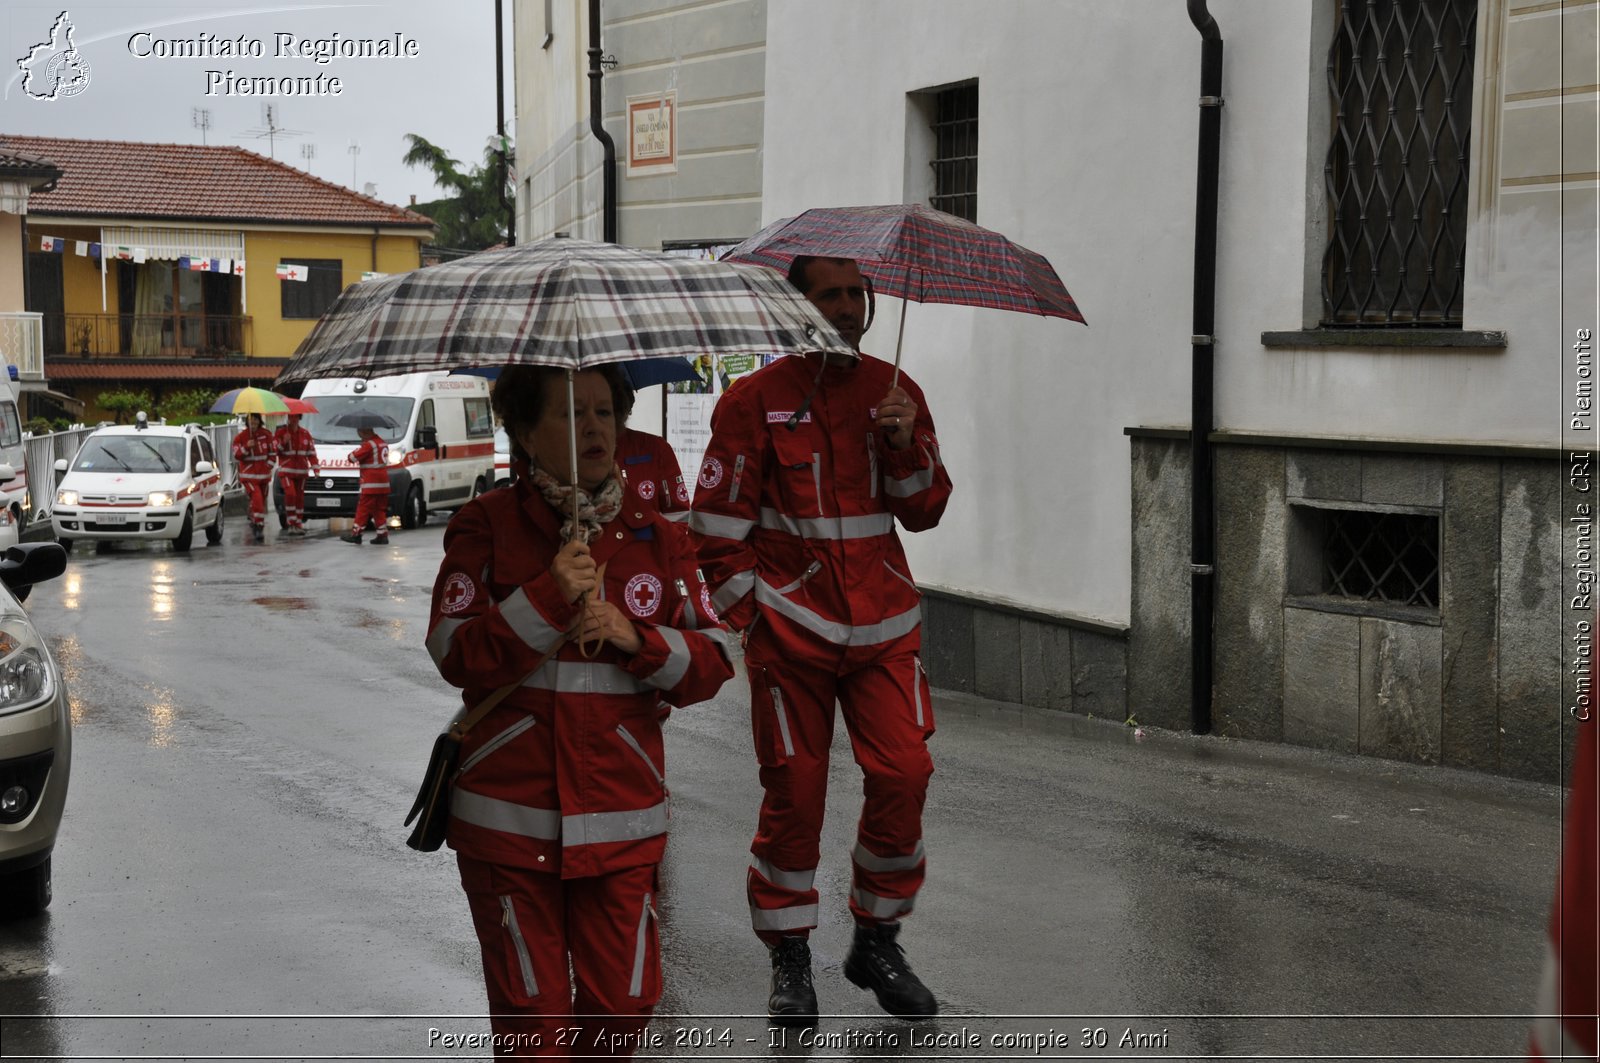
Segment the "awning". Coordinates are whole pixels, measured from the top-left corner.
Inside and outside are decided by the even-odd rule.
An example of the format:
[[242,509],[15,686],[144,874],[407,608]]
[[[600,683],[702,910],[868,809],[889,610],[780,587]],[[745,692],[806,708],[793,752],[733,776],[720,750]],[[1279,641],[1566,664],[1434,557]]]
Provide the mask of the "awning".
[[64,383],[75,383],[81,381],[148,381],[259,382],[260,386],[270,386],[288,360],[253,358],[240,361],[211,361],[195,360],[180,362],[108,358],[88,361],[70,361],[47,359],[45,369],[48,379]]
[[121,246],[143,249],[147,259],[207,258],[236,259],[244,258],[244,237],[242,231],[155,227],[103,227],[102,244],[112,247]]
[[29,397],[45,397],[60,405],[71,412],[81,413],[85,406],[84,400],[56,391],[46,388],[36,388],[32,389],[24,389],[22,395]]
[[0,213],[7,213],[17,215],[25,215],[27,211],[29,188],[28,182],[15,180],[0,180]]

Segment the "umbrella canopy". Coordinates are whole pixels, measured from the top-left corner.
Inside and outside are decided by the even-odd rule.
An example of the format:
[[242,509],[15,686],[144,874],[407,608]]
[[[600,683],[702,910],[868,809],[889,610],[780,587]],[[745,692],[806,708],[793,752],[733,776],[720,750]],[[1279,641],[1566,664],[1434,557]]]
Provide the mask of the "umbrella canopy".
[[922,204],[887,205],[813,209],[773,223],[724,254],[723,261],[750,262],[785,271],[797,255],[854,259],[878,293],[913,301],[967,305],[1038,314],[1087,323],[1048,259],[996,232]]
[[272,391],[251,386],[228,391],[219,396],[209,408],[209,412],[230,413],[239,415],[258,414],[264,415],[289,413],[286,398]]
[[287,408],[285,412],[292,415],[301,415],[318,412],[317,408],[311,401],[293,397],[283,396],[283,400]]
[[855,352],[809,302],[768,269],[691,259],[568,238],[552,238],[477,254],[347,288],[301,344],[278,380],[293,381],[330,376],[361,376],[525,363],[580,369],[641,358],[688,357],[721,351],[771,355],[818,349],[853,356]]
[[383,413],[371,410],[354,410],[339,415],[331,419],[330,424],[343,427],[395,430],[401,427],[400,423]]
[[[646,387],[680,381],[699,380],[700,375],[691,362],[683,358],[636,359],[618,364],[633,389],[637,391]],[[455,371],[461,374],[480,376],[492,381],[498,378],[501,366],[475,366]]]

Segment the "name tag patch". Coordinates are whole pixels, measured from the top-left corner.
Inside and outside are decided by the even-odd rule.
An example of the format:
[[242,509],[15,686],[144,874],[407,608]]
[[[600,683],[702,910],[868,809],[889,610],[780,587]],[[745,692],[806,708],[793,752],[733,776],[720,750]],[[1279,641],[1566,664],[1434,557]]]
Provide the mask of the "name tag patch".
[[[766,416],[767,423],[772,424],[787,423],[794,415],[794,411],[767,411]],[[811,413],[808,411],[799,418],[797,423],[811,423],[812,419]]]

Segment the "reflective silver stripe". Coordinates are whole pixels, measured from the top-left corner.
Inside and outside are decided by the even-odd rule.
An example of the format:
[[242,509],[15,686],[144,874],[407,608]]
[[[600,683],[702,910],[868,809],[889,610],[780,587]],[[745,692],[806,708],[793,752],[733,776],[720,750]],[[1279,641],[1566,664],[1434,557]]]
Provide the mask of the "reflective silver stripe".
[[453,817],[473,825],[526,837],[553,841],[561,836],[562,820],[557,811],[518,804],[486,796],[457,786],[451,792],[450,813]]
[[778,724],[783,743],[785,756],[793,756],[795,752],[785,711],[783,705],[781,690],[775,686],[770,688],[776,720]]
[[924,710],[921,695],[921,685],[920,678],[922,674],[922,666],[919,658],[914,656],[913,696],[915,711],[915,721],[918,726],[924,726]]
[[540,652],[547,651],[561,635],[560,631],[549,624],[528,597],[525,588],[519,588],[498,605],[502,618],[530,648]]
[[814,483],[819,513],[824,511],[822,492],[822,484],[820,470],[820,453],[813,451],[813,458],[812,467]]
[[691,529],[696,532],[706,535],[738,541],[743,541],[757,525],[755,521],[709,513],[696,509],[689,514],[688,519]]
[[823,563],[814,560],[800,576],[785,586],[776,589],[778,594],[788,594],[799,588],[821,569]]
[[625,726],[619,723],[616,728],[617,733],[621,736],[625,743],[631,747],[645,763],[660,785],[665,789],[665,778],[657,768],[644,748]]
[[813,539],[846,540],[869,538],[889,534],[894,528],[893,514],[885,513],[848,517],[792,518],[765,506],[760,513],[759,526],[766,529],[782,531],[795,536]]
[[481,747],[466,761],[459,768],[457,775],[463,774],[484,758],[536,724],[536,719],[531,716],[525,716],[492,738]]
[[645,683],[627,672],[618,665],[609,663],[551,660],[523,680],[522,687],[563,693],[625,695],[640,693],[650,688]]
[[776,868],[768,861],[762,858],[754,858],[749,866],[769,882],[778,887],[798,892],[810,891],[813,887],[817,868],[789,871]]
[[737,641],[731,632],[724,628],[718,627],[703,630],[699,632],[702,636],[712,641],[731,666]]
[[720,612],[726,611],[734,606],[754,589],[756,578],[754,570],[745,570],[730,576],[712,596],[712,604]]
[[658,836],[668,831],[668,805],[663,802],[648,808],[638,810],[570,815],[561,818],[561,835],[564,849],[582,845],[629,841]]
[[526,996],[532,997],[538,995],[538,989],[526,943],[521,933],[510,896],[500,896],[500,900],[503,912],[503,924],[507,929],[513,941],[517,954]]
[[648,684],[662,690],[672,690],[684,679],[691,664],[691,655],[684,635],[678,630],[668,627],[660,627],[655,629],[668,645],[669,653],[665,662],[645,679]]
[[914,869],[925,861],[925,849],[923,841],[919,839],[912,853],[905,856],[885,857],[879,856],[867,849],[858,841],[852,852],[852,859],[856,865],[868,871],[877,872],[888,872]]
[[643,898],[636,934],[634,965],[628,994],[633,997],[642,996],[642,983],[643,971],[647,950],[647,939],[648,921],[652,912],[651,895],[646,893]]
[[812,904],[775,909],[763,909],[750,905],[752,928],[756,931],[782,932],[816,927],[818,922],[818,905]]
[[745,455],[741,453],[736,458],[731,480],[730,491],[728,500],[730,504],[736,501],[739,493],[742,473],[745,463]]
[[910,609],[873,625],[854,626],[827,620],[816,613],[794,603],[780,594],[763,580],[757,579],[755,592],[757,601],[833,644],[844,646],[876,645],[902,636],[916,629],[920,621],[920,607],[915,605]]
[[934,482],[934,469],[931,465],[929,468],[919,470],[903,478],[886,480],[886,493],[891,496],[903,498],[910,497],[931,487]]
[[690,512],[686,510],[678,510],[676,511],[664,512],[660,514],[670,521],[681,523],[690,521]]
[[441,619],[427,637],[425,644],[436,666],[440,666],[451,648],[456,630],[468,621],[462,619]]
[[858,906],[867,911],[873,918],[887,920],[909,913],[913,910],[914,898],[895,898],[881,897],[858,886],[852,889],[852,898]]

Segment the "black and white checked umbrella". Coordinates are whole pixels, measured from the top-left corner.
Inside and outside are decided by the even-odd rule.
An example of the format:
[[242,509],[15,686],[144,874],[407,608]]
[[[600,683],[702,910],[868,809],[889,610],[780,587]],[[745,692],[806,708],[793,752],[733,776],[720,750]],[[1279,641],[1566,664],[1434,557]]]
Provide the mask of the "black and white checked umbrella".
[[855,352],[818,311],[780,275],[763,267],[677,257],[607,244],[557,237],[477,254],[402,274],[363,282],[346,289],[300,345],[278,378],[279,384],[332,376],[379,376],[410,372],[539,363],[576,370],[621,361],[727,352],[774,355],[819,350],[855,356]]

